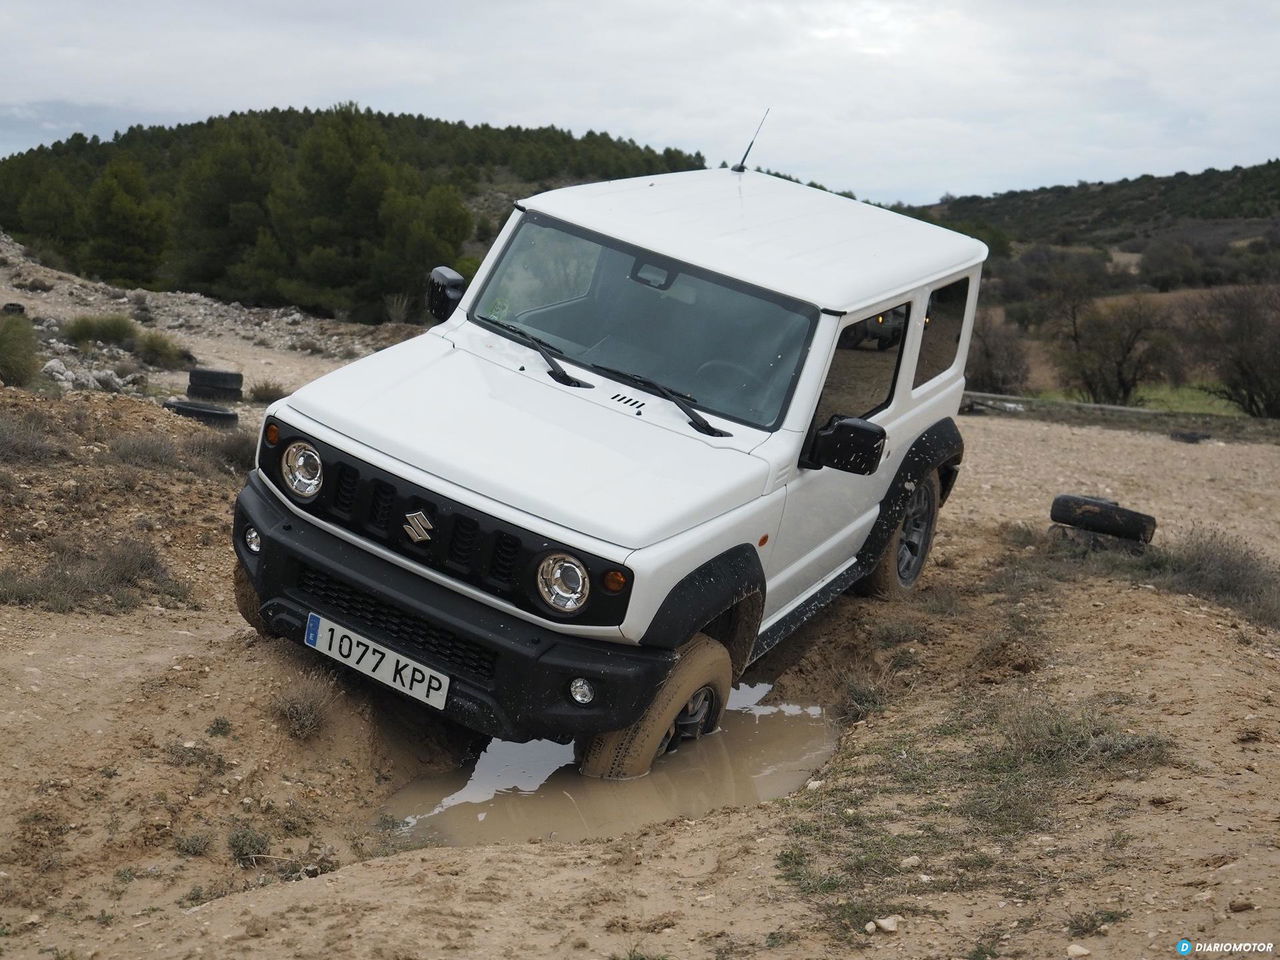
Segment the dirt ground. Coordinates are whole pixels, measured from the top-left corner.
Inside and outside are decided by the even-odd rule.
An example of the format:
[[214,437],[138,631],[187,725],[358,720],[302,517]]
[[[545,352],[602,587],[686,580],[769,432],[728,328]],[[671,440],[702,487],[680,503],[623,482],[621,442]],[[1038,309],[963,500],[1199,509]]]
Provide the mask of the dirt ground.
[[[209,432],[139,399],[79,392],[54,400],[11,388],[0,391],[0,416],[38,419],[57,449],[0,460],[0,568],[38,574],[61,536],[93,550],[117,542],[153,545],[180,589],[154,578],[124,592],[55,603],[0,604],[0,957],[428,957],[831,958],[870,953],[910,958],[1064,957],[1073,943],[1100,958],[1170,957],[1178,940],[1280,940],[1280,636],[1208,601],[1095,570],[1067,582],[1018,580],[1035,548],[1010,537],[1009,522],[1044,528],[1052,496],[1063,491],[1106,496],[1159,517],[1158,539],[1210,523],[1280,560],[1280,445],[1179,443],[1157,434],[989,417],[965,417],[966,463],[943,520],[924,591],[900,605],[845,597],[753,672],[785,700],[841,704],[858,676],[882,680],[883,703],[846,727],[835,757],[792,797],[592,841],[404,849],[398,832],[375,816],[380,802],[415,776],[456,765],[465,747],[455,732],[407,715],[372,689],[340,682],[328,690],[320,733],[301,741],[290,735],[280,704],[314,674],[302,651],[246,632],[230,595],[229,507],[242,478],[204,453]],[[1034,828],[999,830],[965,812],[973,786],[933,750],[981,751],[992,736],[982,718],[1027,702],[1103,710],[1122,736],[1167,738],[1170,756],[1152,764],[1067,773],[1024,790],[1046,804]],[[203,352],[229,364],[267,357],[286,382],[342,361],[265,347],[213,333]],[[991,655],[995,625],[1007,623],[1012,645],[1035,639],[1035,656]],[[138,436],[163,438],[176,457],[140,464]],[[882,906],[892,932],[865,933],[862,920]]]

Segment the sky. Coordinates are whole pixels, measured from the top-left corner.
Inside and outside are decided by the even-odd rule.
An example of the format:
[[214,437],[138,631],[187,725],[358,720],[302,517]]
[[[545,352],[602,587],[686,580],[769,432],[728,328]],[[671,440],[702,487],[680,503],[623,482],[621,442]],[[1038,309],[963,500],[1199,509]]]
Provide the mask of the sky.
[[477,123],[604,131],[649,145],[702,151],[710,165],[737,162],[766,108],[771,111],[749,162],[881,202],[925,203],[941,197],[1255,164],[1280,156],[1280,3],[1275,0],[1109,0],[916,0],[787,3],[716,0],[481,0],[477,2],[289,0],[129,0],[2,0],[0,36],[6,37],[4,81],[0,86],[0,157],[82,132],[106,137],[133,124],[173,124],[246,109],[358,102],[362,106]]

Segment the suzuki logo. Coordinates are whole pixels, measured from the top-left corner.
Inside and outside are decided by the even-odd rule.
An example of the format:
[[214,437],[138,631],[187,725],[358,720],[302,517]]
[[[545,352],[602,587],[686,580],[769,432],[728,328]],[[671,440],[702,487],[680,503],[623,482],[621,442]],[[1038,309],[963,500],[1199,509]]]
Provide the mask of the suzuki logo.
[[433,525],[424,512],[418,511],[405,516],[406,523],[402,527],[414,544],[432,540],[429,531],[433,529]]

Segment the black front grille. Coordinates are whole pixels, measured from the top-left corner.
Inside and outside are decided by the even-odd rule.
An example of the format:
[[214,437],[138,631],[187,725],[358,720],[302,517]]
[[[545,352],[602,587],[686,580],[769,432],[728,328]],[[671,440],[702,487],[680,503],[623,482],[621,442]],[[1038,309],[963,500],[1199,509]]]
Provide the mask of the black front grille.
[[449,673],[461,675],[487,686],[493,677],[496,654],[444,628],[342,580],[304,564],[301,568],[298,584],[304,600],[320,612],[331,613],[336,620],[356,631],[366,631],[374,641],[384,637],[396,642],[401,650]]
[[542,618],[550,614],[534,588],[534,575],[539,560],[551,552],[571,552],[584,561],[592,575],[592,598],[586,609],[572,618],[581,625],[615,625],[624,621],[631,587],[616,593],[606,590],[600,579],[615,563],[554,541],[354,457],[313,437],[304,438],[320,451],[326,479],[317,496],[305,502],[289,495],[280,482],[280,457],[291,442],[305,437],[281,421],[270,420],[282,430],[278,443],[260,445],[259,463],[264,475],[299,509],[352,535],[475,588]]

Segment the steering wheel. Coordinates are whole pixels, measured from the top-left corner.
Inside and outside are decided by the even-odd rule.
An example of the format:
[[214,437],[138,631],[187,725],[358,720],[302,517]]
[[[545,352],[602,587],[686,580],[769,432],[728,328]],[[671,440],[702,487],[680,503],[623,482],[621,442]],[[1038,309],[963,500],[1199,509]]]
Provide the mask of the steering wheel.
[[[697,369],[695,376],[699,383],[705,381],[709,383],[712,392],[722,396],[739,392],[745,390],[754,394],[766,387],[765,381],[755,373],[741,364],[721,359],[714,359],[704,363]],[[701,393],[700,386],[697,393]]]

